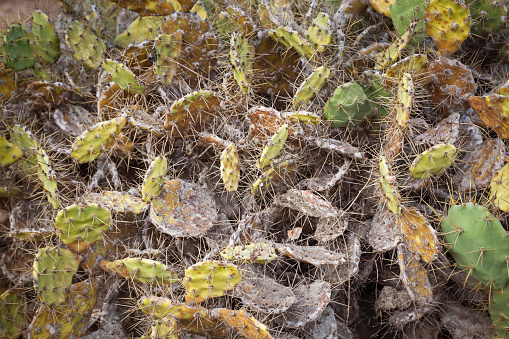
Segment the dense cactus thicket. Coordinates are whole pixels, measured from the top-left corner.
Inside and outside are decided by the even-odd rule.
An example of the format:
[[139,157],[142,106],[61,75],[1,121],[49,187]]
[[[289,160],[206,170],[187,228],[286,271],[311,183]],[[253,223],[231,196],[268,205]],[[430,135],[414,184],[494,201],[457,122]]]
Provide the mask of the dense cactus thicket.
[[508,2],[500,0],[250,0],[61,0],[62,10],[52,21],[41,7],[22,22],[11,21],[1,33],[0,86],[0,329],[2,338],[416,338],[509,338],[509,167],[505,140],[509,138],[509,28],[506,22]]

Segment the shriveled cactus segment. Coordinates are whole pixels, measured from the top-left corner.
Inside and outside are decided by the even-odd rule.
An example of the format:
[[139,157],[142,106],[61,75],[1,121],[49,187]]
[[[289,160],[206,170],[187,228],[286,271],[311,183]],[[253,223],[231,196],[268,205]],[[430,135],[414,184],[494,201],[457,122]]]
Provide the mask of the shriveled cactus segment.
[[192,302],[198,304],[210,298],[223,296],[226,292],[230,290],[236,285],[242,281],[242,274],[234,264],[225,264],[214,261],[212,262],[203,262],[195,264],[185,270],[185,276],[183,283],[187,293],[185,297],[186,302]]
[[293,122],[298,122],[303,124],[316,125],[320,124],[321,120],[320,116],[316,114],[310,112],[302,111],[299,111],[295,112],[289,112],[287,115],[288,119]]
[[221,162],[220,168],[221,174],[222,179],[225,185],[225,189],[230,192],[236,191],[237,190],[240,177],[239,158],[236,145],[233,143],[229,143],[227,147],[222,151],[220,160]]
[[326,66],[322,66],[315,69],[311,75],[301,84],[296,93],[293,102],[296,107],[307,104],[321,89],[325,84],[325,82],[330,75],[330,71]]
[[150,218],[159,231],[175,237],[187,237],[204,236],[214,225],[218,217],[216,206],[212,195],[208,190],[193,183],[179,179],[165,181],[160,195],[152,200],[150,214]]
[[163,83],[167,84],[171,84],[173,78],[176,74],[177,70],[177,63],[176,59],[180,56],[182,45],[182,36],[179,32],[175,32],[174,35],[160,34],[156,40],[155,46],[157,58],[154,67],[154,72]]
[[450,247],[450,251],[460,269],[465,271],[473,278],[492,289],[505,287],[509,279],[509,270],[506,259],[509,252],[509,238],[506,231],[498,220],[483,206],[469,202],[462,205],[455,205],[450,208],[447,216],[441,225],[445,241]]
[[468,101],[471,107],[477,112],[479,116],[486,125],[494,130],[501,139],[509,139],[509,96],[493,94],[481,97],[473,96],[469,97]]
[[127,279],[131,279],[140,283],[147,283],[167,285],[176,283],[180,280],[177,274],[168,269],[163,263],[149,259],[133,258],[124,258],[126,259],[116,260],[112,262],[104,260],[99,263],[99,267],[105,271]]
[[134,20],[127,28],[127,29],[116,37],[115,42],[122,47],[126,47],[130,44],[134,42],[142,42],[146,40],[154,39],[159,35],[159,31],[162,25],[166,18],[162,16],[150,16],[148,17],[139,17]]
[[102,64],[106,47],[105,43],[89,29],[84,27],[79,21],[72,21],[69,25],[67,32],[66,41],[69,46],[74,52],[73,57],[87,68],[96,69]]
[[390,169],[385,158],[386,157],[382,157],[379,164],[380,176],[380,180],[383,192],[388,201],[388,206],[392,213],[397,214],[401,213],[401,208],[399,200],[400,196],[396,188],[393,184],[395,183],[396,178],[390,174]]
[[403,243],[398,246],[398,262],[400,269],[400,278],[404,285],[412,300],[429,305],[433,300],[432,286],[428,278],[428,271],[422,266],[417,257],[407,250]]
[[433,40],[440,52],[446,55],[450,55],[454,53],[458,50],[462,43],[469,36],[471,22],[472,22],[468,8],[464,2],[460,0],[431,0],[427,6],[425,17],[425,23],[428,34]]
[[500,290],[493,290],[493,293],[491,297],[491,303],[489,308],[489,312],[494,326],[494,338],[505,338],[508,336],[509,324],[508,313],[509,315],[509,294],[507,288]]
[[248,39],[243,36],[239,33],[233,33],[230,40],[230,61],[234,68],[234,77],[240,88],[243,93],[248,93],[251,82],[254,55],[255,51],[255,47],[250,43]]
[[26,329],[26,320],[27,304],[25,298],[22,294],[22,290],[13,288],[6,291],[0,295],[0,323],[1,327],[0,334],[4,339],[18,338],[21,332]]
[[270,165],[273,159],[275,159],[280,153],[288,136],[288,125],[286,124],[279,129],[277,133],[273,135],[271,140],[270,140],[268,145],[264,148],[261,154],[259,163],[257,165],[258,168],[263,168]]
[[471,29],[473,34],[481,36],[485,36],[492,32],[497,31],[503,28],[508,16],[507,4],[496,0],[470,0],[467,1],[472,18],[474,22]]
[[8,29],[6,34],[3,37],[2,51],[5,58],[5,66],[17,72],[19,72],[32,67],[35,65],[35,61],[28,35],[26,34],[22,25],[18,24],[12,24]]
[[435,231],[429,222],[427,218],[416,209],[412,207],[409,207],[404,209],[399,219],[399,226],[400,230],[403,235],[408,248],[413,254],[419,254],[422,260],[429,263],[438,255],[438,240]]
[[40,10],[35,10],[33,15],[32,28],[32,34],[34,38],[35,47],[34,52],[41,58],[44,63],[51,63],[57,60],[60,50],[59,39],[55,32],[53,24],[49,22],[48,16]]
[[40,248],[34,262],[33,267],[34,286],[40,300],[49,306],[54,305],[59,305],[65,302],[66,298],[65,291],[71,286],[72,278],[77,271],[81,260],[76,254],[69,250],[62,248],[47,248]]
[[195,1],[191,0],[180,0],[182,1],[174,0],[110,0],[116,3],[120,6],[135,12],[142,16],[167,15],[175,11],[182,11],[187,12],[191,10]]
[[165,177],[167,173],[167,161],[166,157],[156,157],[152,162],[146,172],[142,189],[142,197],[145,202],[150,202],[153,198],[158,196],[161,192]]
[[368,99],[361,86],[355,83],[346,83],[336,88],[333,96],[328,100],[323,109],[324,115],[331,122],[331,126],[336,127],[351,127],[359,124],[374,114],[374,111]]
[[290,245],[276,244],[276,248],[279,253],[286,255],[297,261],[302,262],[306,262],[316,266],[325,265],[336,266],[347,262],[347,256],[343,253],[334,252],[320,246],[306,246]]
[[110,211],[95,204],[89,204],[87,205],[72,205],[58,212],[54,224],[63,243],[69,246],[78,252],[81,252],[96,241],[103,238],[103,233],[110,229],[112,225],[111,220],[112,216]]
[[6,137],[0,136],[0,168],[5,168],[10,166],[18,161],[23,157],[23,153],[22,149],[7,141]]
[[410,172],[413,178],[424,179],[444,173],[446,169],[452,165],[456,157],[457,153],[456,146],[449,144],[439,144],[424,152],[415,159],[410,167]]
[[32,322],[29,329],[31,338],[37,339],[52,338],[78,338],[83,336],[88,327],[88,323],[92,314],[92,311],[97,301],[98,294],[97,291],[99,281],[90,279],[72,285],[63,295],[65,298],[65,304],[49,308],[44,305],[38,309],[37,313]]
[[102,64],[104,69],[113,80],[113,81],[119,85],[121,89],[136,93],[142,93],[146,90],[145,86],[140,85],[134,74],[128,67],[122,64],[110,59],[106,59]]
[[255,318],[248,315],[242,310],[238,310],[240,311],[225,309],[214,309],[207,312],[211,318],[220,320],[220,321],[236,331],[245,338],[260,339],[274,339],[269,333],[266,326],[255,319]]
[[506,164],[503,168],[499,170],[496,176],[492,179],[490,184],[491,188],[490,194],[490,198],[497,207],[501,210],[505,212],[509,211],[509,164]]
[[220,103],[219,99],[213,91],[203,90],[191,93],[173,103],[166,115],[165,129],[170,130],[173,137],[182,137],[195,130],[199,131],[205,127],[207,123],[211,121],[216,115],[216,111]]
[[140,198],[130,195],[126,193],[114,191],[107,191],[99,193],[89,193],[83,200],[88,204],[94,203],[99,206],[116,213],[130,213],[139,214],[144,212],[148,209],[149,205]]
[[270,30],[268,33],[269,36],[278,42],[283,44],[287,47],[292,47],[302,56],[304,56],[308,59],[313,59],[315,56],[315,50],[311,45],[308,40],[304,38],[296,31],[292,29],[285,26],[282,26],[274,30]]
[[287,207],[312,217],[325,218],[337,218],[341,215],[341,211],[337,207],[333,206],[330,202],[322,198],[308,190],[289,189],[285,194],[279,196],[274,200],[277,204],[283,207]]
[[71,150],[71,158],[80,163],[90,162],[96,159],[98,156],[111,147],[127,121],[124,117],[119,117],[107,121],[101,122],[93,126],[90,130],[83,132],[80,136],[76,138]]
[[242,263],[262,263],[260,264],[268,263],[272,261],[277,258],[274,246],[268,243],[253,243],[246,246],[241,245],[233,247],[228,247],[221,252],[221,256],[231,261],[236,261]]

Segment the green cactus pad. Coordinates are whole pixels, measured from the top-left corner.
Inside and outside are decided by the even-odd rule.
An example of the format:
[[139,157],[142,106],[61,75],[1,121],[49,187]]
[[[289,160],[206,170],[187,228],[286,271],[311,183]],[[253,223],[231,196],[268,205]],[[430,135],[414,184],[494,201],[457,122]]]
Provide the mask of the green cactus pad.
[[35,157],[37,164],[36,166],[37,176],[42,186],[48,194],[47,196],[48,200],[54,208],[60,208],[60,199],[57,193],[57,183],[54,172],[51,168],[50,160],[49,157],[43,149],[39,148],[35,153]]
[[396,39],[387,49],[383,51],[378,53],[375,58],[376,65],[375,66],[375,70],[382,70],[396,62],[406,48],[412,36],[414,31],[412,26],[409,31],[405,33],[400,37],[396,38]]
[[424,17],[426,10],[427,0],[396,0],[390,8],[390,16],[396,29],[401,36],[404,35],[416,22],[415,28],[415,32],[412,39],[413,43],[419,43],[427,37]]
[[20,194],[22,192],[20,188],[16,187],[0,186],[0,197],[7,197],[16,196]]
[[230,46],[230,61],[234,68],[234,77],[240,88],[243,93],[249,93],[249,86],[251,82],[252,64],[255,52],[255,47],[244,37],[239,33],[234,33],[231,35]]
[[467,6],[460,0],[433,0],[427,5],[425,17],[425,22],[428,35],[432,38],[440,52],[446,55],[450,55],[454,53],[458,50],[462,43],[469,36],[471,21],[470,14]]
[[501,290],[494,290],[491,296],[491,302],[489,307],[489,311],[494,327],[494,334],[493,338],[507,338],[509,334],[509,291],[507,287]]
[[130,44],[134,42],[142,42],[146,40],[150,40],[155,39],[159,35],[159,31],[162,25],[166,18],[162,16],[150,16],[148,17],[138,17],[128,26],[126,30],[117,36],[114,42],[121,47],[126,47]]
[[306,33],[310,43],[316,51],[316,52],[321,53],[323,52],[331,41],[330,19],[328,13],[320,12],[309,27]]
[[273,339],[273,338],[268,331],[266,326],[254,318],[246,314],[244,310],[215,309],[214,309],[207,312],[210,318],[219,320],[237,332],[245,338],[269,339]]
[[183,284],[186,289],[187,294],[185,296],[186,302],[190,302],[198,304],[210,298],[223,296],[226,292],[242,281],[241,273],[235,265],[231,264],[225,264],[213,261],[214,262],[204,262],[198,263],[186,269]]
[[27,303],[22,294],[23,290],[13,288],[6,291],[0,295],[0,323],[1,327],[0,334],[2,338],[11,339],[17,338],[20,336],[21,332],[25,330],[26,326]]
[[498,220],[483,206],[469,202],[462,205],[455,205],[450,208],[447,216],[441,224],[445,242],[450,246],[450,251],[454,258],[459,269],[465,271],[468,275],[490,288],[500,288],[505,286],[509,280],[509,270],[507,264],[507,256],[509,252],[509,238],[506,231]]
[[102,65],[104,69],[112,79],[116,83],[120,86],[121,89],[131,92],[140,94],[144,92],[147,87],[140,85],[133,72],[126,66],[113,60],[109,59],[105,59]]
[[83,336],[88,327],[88,323],[92,315],[93,309],[97,301],[99,280],[95,279],[91,281],[90,279],[72,285],[67,290],[65,294],[65,303],[60,306],[54,306],[50,308],[43,306],[39,308],[30,326],[30,337],[34,339],[59,338],[79,338]]
[[167,173],[167,159],[164,157],[156,157],[152,162],[146,172],[142,189],[142,197],[145,202],[150,202],[153,198],[158,196],[161,192],[165,177]]
[[400,83],[403,77],[404,72],[412,75],[412,79],[419,80],[426,80],[424,79],[430,75],[427,72],[428,67],[427,66],[428,60],[426,54],[415,54],[407,57],[399,61],[388,68],[385,74],[386,78],[385,80],[388,86],[394,86]]
[[34,50],[37,56],[41,59],[43,63],[49,64],[52,63],[58,59],[60,48],[59,44],[60,42],[58,37],[55,32],[53,24],[49,22],[48,16],[40,10],[35,10],[33,15],[32,28],[32,34],[34,38],[35,48]]
[[5,58],[5,66],[17,72],[19,72],[32,67],[35,65],[35,59],[30,44],[28,35],[25,32],[22,25],[18,24],[13,24],[8,28],[7,33],[4,36],[4,42],[2,46],[2,51]]
[[509,211],[509,164],[506,164],[503,168],[499,170],[496,176],[492,179],[490,184],[491,188],[490,195],[490,200],[501,210],[505,212]]
[[86,28],[78,21],[72,21],[69,25],[66,37],[66,42],[73,51],[73,57],[87,68],[96,69],[102,64],[106,47],[104,42],[88,28]]
[[280,153],[288,136],[288,125],[286,124],[281,126],[277,133],[272,136],[271,140],[269,140],[269,144],[264,148],[261,154],[259,162],[257,165],[258,168],[262,169],[268,166],[272,163],[272,160],[276,158]]
[[303,111],[300,111],[296,112],[290,112],[287,116],[290,121],[305,124],[316,125],[320,124],[321,120],[321,117],[316,114],[309,112]]
[[346,83],[336,88],[333,96],[328,100],[323,109],[324,116],[330,121],[332,127],[351,127],[359,124],[374,114],[373,108],[362,88],[362,87],[355,83]]
[[59,305],[65,302],[65,291],[71,286],[72,278],[77,271],[81,260],[76,254],[69,250],[61,248],[40,248],[35,258],[33,269],[34,285],[39,298],[42,302],[49,306],[54,305]]
[[315,58],[315,54],[316,50],[312,47],[310,43],[297,32],[285,26],[282,26],[274,30],[270,30],[268,33],[269,36],[278,42],[281,43],[287,47],[291,47],[295,49],[299,54],[305,57],[310,60]]
[[413,82],[410,74],[404,73],[401,81],[398,87],[397,95],[396,110],[396,120],[399,126],[406,127],[406,123],[410,117],[412,108],[413,106],[415,89],[414,88]]
[[456,146],[449,144],[439,144],[424,152],[416,158],[410,167],[411,176],[417,179],[425,179],[442,174],[448,168],[452,165],[457,154]]
[[196,0],[127,0],[110,0],[116,3],[120,6],[135,12],[142,16],[167,15],[175,11],[182,11],[187,12],[191,10]]
[[6,137],[0,136],[0,168],[5,168],[10,166],[18,161],[22,158],[23,154],[22,149],[7,141]]
[[229,143],[227,147],[222,151],[220,159],[221,164],[220,166],[221,176],[227,191],[232,192],[237,190],[240,177],[239,158],[236,145],[233,143]]
[[89,130],[84,132],[78,137],[76,139],[72,146],[70,157],[79,163],[91,162],[97,158],[101,154],[111,147],[125,125],[127,121],[124,117],[119,117],[107,121],[101,122],[95,125]]
[[307,104],[321,89],[325,84],[325,82],[330,75],[330,71],[326,66],[322,66],[315,69],[311,75],[302,83],[295,94],[293,104],[297,107]]
[[180,280],[177,274],[168,269],[167,266],[160,262],[148,259],[134,258],[124,258],[126,259],[116,260],[112,262],[104,260],[99,263],[99,267],[105,271],[115,275],[141,283],[147,283],[167,285],[176,283]]
[[242,246],[228,247],[221,252],[221,256],[228,260],[237,262],[242,263],[259,263],[263,264],[268,263],[272,261],[277,258],[277,255],[274,246],[268,243],[253,243],[248,245]]
[[103,233],[109,230],[112,225],[112,216],[110,211],[95,204],[90,204],[86,205],[72,205],[58,212],[54,224],[63,243],[80,253],[96,241],[103,238]]
[[366,73],[366,71],[363,75],[364,77],[363,81],[360,86],[361,86],[369,101],[370,101],[374,111],[374,117],[383,117],[388,115],[390,111],[390,102],[392,98],[392,92],[388,89],[383,86],[384,82],[386,78],[376,73]]
[[506,4],[497,0],[469,0],[468,3],[470,13],[474,23],[471,28],[472,33],[479,36],[485,36],[492,32],[500,30],[503,28],[506,21],[508,13]]
[[386,157],[382,157],[379,164],[380,176],[380,180],[383,192],[388,201],[388,206],[392,213],[397,214],[401,214],[401,208],[399,200],[400,199],[399,194],[396,187],[392,184],[395,183],[395,177],[390,174],[390,169],[385,158]]
[[378,12],[383,14],[387,17],[391,18],[390,8],[394,3],[397,0],[370,0],[369,4]]
[[181,137],[185,136],[194,129],[199,131],[205,127],[216,115],[216,107],[218,108],[220,101],[219,99],[213,91],[203,90],[191,93],[173,103],[166,115],[165,129],[170,130],[173,137]]
[[173,78],[176,74],[177,70],[177,64],[176,59],[181,55],[182,41],[182,35],[178,32],[176,32],[172,35],[162,34],[156,39],[155,48],[157,58],[154,67],[154,72],[158,77],[159,80],[167,84],[171,84]]
[[11,141],[14,145],[22,149],[25,157],[21,160],[21,164],[25,175],[28,176],[35,173],[37,164],[37,161],[35,153],[39,146],[34,139],[33,135],[29,129],[23,126],[15,125],[10,133]]

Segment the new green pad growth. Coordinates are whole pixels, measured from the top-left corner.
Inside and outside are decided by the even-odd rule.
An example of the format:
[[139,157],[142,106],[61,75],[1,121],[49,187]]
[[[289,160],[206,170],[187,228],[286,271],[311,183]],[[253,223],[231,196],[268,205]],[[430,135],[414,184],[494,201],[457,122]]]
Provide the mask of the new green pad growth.
[[249,93],[249,86],[251,82],[251,76],[253,65],[253,60],[255,53],[255,47],[250,43],[248,39],[243,36],[239,33],[232,33],[230,41],[230,61],[234,68],[234,77],[243,93]]
[[137,282],[142,283],[149,283],[166,285],[175,283],[179,281],[178,275],[170,270],[163,263],[149,259],[133,258],[124,258],[126,259],[116,260],[112,262],[104,260],[99,263],[99,267],[107,272],[114,274],[127,279],[132,279]]
[[449,210],[448,215],[441,224],[445,242],[450,246],[450,252],[453,256],[459,269],[464,271],[477,281],[490,288],[500,288],[505,286],[509,280],[509,273],[506,259],[509,252],[509,238],[506,231],[498,220],[484,207],[470,202],[465,204],[452,206]]
[[258,168],[263,168],[270,165],[273,159],[275,159],[280,153],[288,136],[288,125],[285,124],[279,129],[277,133],[273,135],[271,140],[269,140],[269,144],[265,147],[261,154],[259,163],[257,165]]
[[225,264],[214,261],[212,262],[204,262],[198,263],[190,267],[185,270],[185,276],[183,283],[187,293],[185,297],[186,302],[200,303],[210,298],[223,296],[226,291],[230,290],[242,280],[241,273],[235,265],[231,264]]
[[323,109],[324,116],[330,121],[332,127],[351,127],[360,124],[366,118],[371,117],[374,113],[373,108],[362,88],[357,83],[346,83],[341,85],[334,91],[334,95],[328,100]]
[[240,177],[239,158],[237,148],[234,143],[230,143],[223,151],[220,158],[221,163],[220,168],[221,176],[227,191],[232,192],[237,190]]
[[79,136],[76,139],[72,146],[70,157],[75,160],[80,164],[93,161],[101,154],[111,147],[127,121],[124,117],[119,117],[107,121],[101,122],[95,125],[89,130],[84,132]]
[[87,68],[96,69],[102,64],[104,58],[104,54],[106,50],[106,46],[103,40],[93,33],[89,28],[85,28],[79,21],[72,21],[69,25],[66,37],[66,42],[73,51],[73,57],[81,63]]
[[144,201],[149,202],[155,197],[159,196],[161,190],[164,183],[164,179],[167,173],[167,159],[164,157],[156,157],[152,162],[147,171],[145,175],[144,182],[142,188],[142,196]]
[[126,66],[122,64],[110,59],[105,59],[102,65],[104,69],[112,79],[116,83],[120,86],[120,88],[128,91],[141,94],[146,90],[145,86],[140,85],[133,72]]
[[322,66],[315,69],[313,73],[301,84],[296,93],[294,99],[293,104],[297,107],[307,104],[321,89],[324,86],[327,79],[330,75],[330,71],[326,66]]
[[324,51],[329,43],[331,42],[330,19],[328,13],[320,12],[309,27],[306,33],[310,43],[312,44],[316,52],[320,53]]
[[72,279],[78,268],[81,258],[71,251],[63,248],[46,248],[39,249],[33,264],[33,268],[34,286],[38,295],[40,300],[49,306],[62,304],[66,300],[65,292],[71,285]]
[[0,168],[5,168],[10,166],[20,160],[23,155],[22,149],[7,141],[6,137],[0,136]]
[[18,72],[26,69],[31,68],[35,65],[35,60],[29,40],[29,36],[25,32],[22,25],[18,24],[12,24],[8,29],[6,34],[4,36],[4,42],[2,46],[2,51],[5,58],[5,65],[6,67]]
[[103,233],[109,230],[112,225],[112,216],[110,211],[95,204],[89,204],[87,205],[72,205],[58,212],[54,224],[63,243],[80,252],[81,252],[96,241],[103,238]]
[[58,59],[60,48],[58,36],[56,35],[54,25],[50,23],[47,15],[39,10],[35,10],[33,15],[32,28],[32,34],[34,38],[35,48],[34,50],[37,55],[42,61],[44,63],[48,64],[52,63]]
[[416,158],[410,167],[410,172],[413,178],[424,179],[444,173],[446,169],[450,167],[453,163],[457,154],[456,146],[449,144],[439,144],[424,152]]

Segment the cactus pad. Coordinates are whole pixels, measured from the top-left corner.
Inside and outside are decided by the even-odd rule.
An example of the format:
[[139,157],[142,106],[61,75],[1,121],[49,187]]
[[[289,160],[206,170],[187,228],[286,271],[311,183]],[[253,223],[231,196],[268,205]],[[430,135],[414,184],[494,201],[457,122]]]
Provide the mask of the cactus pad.
[[179,32],[175,32],[173,35],[161,34],[156,40],[155,46],[157,58],[154,67],[154,72],[158,77],[159,80],[166,84],[171,84],[173,78],[176,74],[177,70],[177,64],[176,59],[181,55],[182,41],[182,36]]
[[468,3],[470,12],[474,23],[471,29],[473,34],[480,36],[485,36],[492,32],[497,31],[503,28],[506,21],[508,12],[507,5],[502,2],[495,0],[469,0]]
[[0,136],[0,168],[5,168],[10,166],[20,160],[23,155],[22,149],[7,141],[6,137]]
[[490,200],[501,210],[505,212],[509,211],[509,164],[506,164],[503,168],[499,170],[496,176],[492,179],[490,184],[491,188],[490,195]]
[[397,0],[370,0],[370,5],[378,12],[383,14],[387,17],[391,18],[390,8],[394,3]]
[[447,216],[442,223],[442,231],[444,235],[445,242],[450,246],[450,251],[454,258],[459,269],[466,271],[472,277],[484,285],[494,288],[500,288],[505,286],[509,280],[509,271],[506,260],[509,249],[509,239],[505,230],[500,223],[485,207],[469,202],[462,205],[455,205],[450,208]]
[[425,304],[430,304],[433,300],[433,296],[432,287],[428,277],[428,271],[422,266],[417,257],[416,257],[409,251],[406,248],[402,243],[398,247],[398,262],[400,269],[400,278],[412,300]]
[[295,94],[293,104],[297,107],[307,104],[321,89],[325,84],[325,82],[330,75],[330,71],[326,66],[322,66],[315,69],[311,75],[302,83]]
[[35,65],[35,59],[30,44],[28,35],[25,32],[22,25],[18,24],[12,24],[8,29],[6,34],[4,36],[4,42],[2,46],[2,51],[5,57],[5,66],[17,72],[19,72],[32,67]]
[[422,260],[429,263],[438,255],[438,240],[434,230],[426,217],[413,207],[408,207],[403,210],[399,220],[399,228],[404,237],[408,250],[415,254],[419,254]]
[[235,265],[231,264],[225,264],[213,261],[214,262],[203,262],[195,264],[185,270],[185,276],[183,283],[187,293],[185,297],[186,302],[192,302],[198,304],[210,298],[223,296],[226,292],[230,290],[236,285],[242,281],[242,277],[241,273]]
[[243,263],[260,263],[262,264],[270,262],[277,258],[277,254],[276,254],[275,249],[271,244],[265,243],[253,243],[248,245],[242,246],[228,247],[221,252],[221,256],[228,260]]
[[227,147],[223,151],[220,158],[221,164],[220,168],[221,174],[222,179],[225,185],[225,189],[230,192],[236,191],[238,187],[238,183],[240,178],[239,159],[237,148],[234,143],[229,143]]
[[366,118],[368,118],[374,114],[374,111],[363,90],[362,87],[355,83],[347,83],[342,85],[341,85],[334,91],[334,95],[328,100],[323,109],[324,115],[331,122],[331,126],[336,127],[351,127],[360,124]]
[[459,48],[464,40],[468,37],[470,30],[471,20],[469,11],[466,5],[460,0],[433,0],[428,3],[426,10],[425,19],[426,28],[428,33],[441,53],[446,55],[450,55],[456,52]]
[[281,26],[274,30],[270,30],[268,33],[269,36],[278,42],[281,43],[287,47],[291,47],[295,49],[299,54],[309,59],[314,59],[315,55],[315,50],[311,45],[308,40],[302,37],[298,32],[291,29],[285,26]]
[[105,271],[115,275],[141,283],[147,283],[167,285],[175,283],[179,281],[178,275],[167,268],[163,263],[149,259],[131,258],[124,258],[126,259],[116,260],[112,262],[104,260],[99,262],[99,267]]
[[124,8],[128,9],[137,13],[141,16],[167,15],[175,11],[182,11],[187,12],[191,10],[195,2],[194,0],[180,0],[182,1],[174,0],[111,0],[120,6]]
[[486,125],[494,130],[501,139],[509,139],[509,96],[493,94],[482,97],[471,96],[467,99],[471,107],[477,112],[479,116]]
[[219,108],[220,100],[213,91],[204,90],[191,93],[173,103],[166,116],[165,129],[170,130],[173,137],[181,137],[186,135],[194,129],[199,130],[203,129],[216,115],[216,108]]
[[60,50],[59,39],[55,32],[55,29],[52,23],[50,23],[47,15],[39,10],[35,10],[33,15],[32,28],[32,34],[34,38],[35,47],[34,51],[41,59],[45,63],[50,64],[57,60]]
[[142,194],[144,202],[149,202],[155,197],[159,196],[164,182],[164,179],[167,173],[167,159],[164,157],[156,157],[152,162],[146,172],[142,189]]
[[264,148],[261,154],[259,163],[257,165],[258,168],[263,168],[271,164],[272,160],[276,158],[280,153],[288,136],[288,125],[285,124],[280,128],[276,134],[274,134],[268,145]]
[[174,237],[192,237],[205,235],[214,225],[218,216],[215,203],[209,191],[193,183],[179,179],[165,181],[160,195],[152,200],[150,214],[150,218],[158,230]]
[[424,18],[426,10],[427,0],[395,0],[394,4],[390,8],[390,16],[395,27],[399,34],[402,35],[410,29],[414,24],[415,26],[414,30],[415,32],[413,39],[414,43],[420,42],[427,37],[425,32],[426,32],[425,22]]
[[323,247],[319,246],[307,246],[289,245],[285,245],[277,244],[276,248],[279,253],[290,257],[297,261],[301,262],[305,262],[316,266],[325,265],[335,266],[346,263],[347,261],[346,255],[342,253],[339,253],[328,250]]
[[88,28],[86,28],[78,21],[72,21],[69,25],[67,32],[66,41],[69,46],[74,52],[73,57],[87,68],[96,69],[102,64],[106,47],[105,43]]
[[253,62],[255,47],[243,36],[239,33],[233,33],[230,42],[230,61],[234,68],[234,77],[240,88],[243,93],[248,93],[251,81]]
[[322,313],[329,303],[331,299],[331,285],[327,282],[316,279],[312,284],[308,285],[301,284],[292,291],[295,293],[297,299],[283,315],[285,318],[286,322],[285,326],[291,328],[301,328],[306,324],[317,319]]
[[332,41],[330,26],[330,19],[328,13],[320,12],[309,27],[306,33],[310,43],[316,51],[316,52],[321,53],[326,50],[327,45]]
[[75,141],[71,150],[71,158],[80,163],[90,162],[94,160],[101,154],[112,146],[117,137],[126,123],[126,119],[123,117],[119,117],[107,121],[101,122],[95,125],[90,129],[82,133]]
[[159,35],[159,31],[162,25],[166,18],[162,16],[151,16],[147,17],[139,17],[134,20],[127,28],[127,29],[116,37],[115,43],[122,47],[126,47],[134,42],[142,42],[146,40],[154,39]]
[[446,169],[450,167],[453,163],[457,154],[456,146],[449,144],[439,144],[424,152],[416,158],[410,167],[410,172],[413,178],[424,179],[444,173]]
[[396,188],[393,184],[395,183],[395,177],[390,174],[390,169],[385,158],[386,157],[382,157],[380,163],[379,162],[380,178],[381,185],[385,196],[387,199],[389,209],[392,213],[397,214],[401,214],[401,208],[399,200],[400,199],[399,194]]
[[127,213],[140,214],[144,212],[148,209],[149,205],[140,198],[125,193],[113,191],[106,191],[101,193],[89,193],[84,200],[87,204],[93,203],[99,206],[116,213]]
[[410,117],[411,112],[414,100],[414,93],[415,91],[412,79],[410,74],[404,72],[401,82],[398,87],[397,95],[396,112],[396,120],[399,126],[406,127],[406,123]]
[[71,285],[72,278],[77,271],[81,259],[76,254],[69,250],[61,248],[46,248],[40,248],[34,262],[33,267],[34,285],[40,300],[49,306],[61,304],[65,302],[65,292]]
[[405,33],[400,37],[396,38],[396,39],[387,49],[383,51],[378,53],[375,58],[376,65],[375,66],[375,70],[381,70],[391,65],[396,62],[399,57],[400,57],[410,41],[413,33],[413,27],[411,27],[410,30]]
[[250,317],[242,310],[237,311],[226,309],[214,309],[207,312],[211,318],[220,320],[220,321],[236,331],[240,334],[245,338],[264,339],[274,339],[269,333],[266,326],[258,321],[254,317]]
[[104,69],[113,80],[113,81],[119,85],[121,89],[126,90],[129,92],[137,93],[139,94],[145,92],[145,86],[140,85],[133,72],[126,66],[113,60],[109,59],[105,59],[102,65]]

